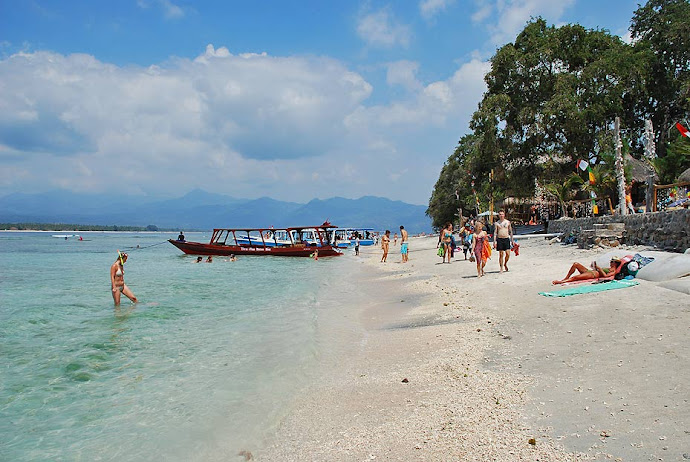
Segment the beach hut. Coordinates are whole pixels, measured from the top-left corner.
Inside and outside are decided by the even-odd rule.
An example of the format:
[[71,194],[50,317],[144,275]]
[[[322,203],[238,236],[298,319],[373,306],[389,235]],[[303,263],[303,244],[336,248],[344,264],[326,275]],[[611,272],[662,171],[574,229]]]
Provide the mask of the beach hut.
[[653,177],[653,181],[658,181],[659,178],[655,171],[648,164],[643,161],[636,159],[630,155],[626,153],[625,160],[626,164],[630,166],[630,173],[631,179],[640,184],[646,184],[649,177],[651,174]]

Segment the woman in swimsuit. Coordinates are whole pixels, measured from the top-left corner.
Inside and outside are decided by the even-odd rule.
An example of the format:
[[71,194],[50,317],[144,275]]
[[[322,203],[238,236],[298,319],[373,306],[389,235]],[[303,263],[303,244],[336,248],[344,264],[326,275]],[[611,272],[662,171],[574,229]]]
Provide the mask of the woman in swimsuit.
[[451,246],[453,227],[452,223],[448,222],[442,233],[444,238],[442,240],[444,248],[444,256],[443,263],[445,263],[447,257],[448,264],[450,263],[452,254],[451,250]]
[[483,250],[484,244],[488,238],[487,232],[483,231],[483,225],[481,221],[477,221],[475,227],[475,231],[472,236],[472,241],[471,248],[476,260],[478,277],[485,275],[484,268],[486,261],[483,257]]
[[[617,272],[618,266],[621,264],[620,259],[616,258],[612,258],[610,262],[610,268],[601,268],[594,261],[592,264],[592,268],[587,268],[583,265],[577,262],[573,263],[565,278],[561,280],[555,280],[551,282],[554,284],[560,284],[593,279],[597,279],[601,277],[608,277]],[[579,274],[572,276],[577,270]]]
[[129,256],[125,253],[120,254],[118,250],[118,258],[113,264],[110,269],[110,273],[112,294],[114,300],[115,306],[119,306],[120,302],[121,294],[123,294],[136,304],[137,298],[126,285],[124,281],[124,264]]

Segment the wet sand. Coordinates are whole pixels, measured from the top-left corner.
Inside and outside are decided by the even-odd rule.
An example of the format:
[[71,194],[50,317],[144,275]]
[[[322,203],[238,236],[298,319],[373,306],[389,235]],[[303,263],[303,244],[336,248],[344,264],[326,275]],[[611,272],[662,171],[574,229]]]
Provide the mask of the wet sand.
[[[537,292],[552,289],[551,280],[564,275],[573,260],[587,264],[604,251],[588,251],[535,239],[522,240],[520,256],[511,256],[508,273],[499,274],[497,252],[487,264],[487,276],[477,279],[475,263],[463,261],[461,252],[451,264],[441,264],[436,252],[436,238],[412,238],[409,264],[400,264],[399,246],[392,246],[388,264],[381,264],[379,248],[366,248],[353,264],[360,268],[357,298],[342,301],[343,314],[355,327],[333,362],[325,354],[317,378],[292,406],[265,448],[252,454],[256,460],[501,460],[683,460],[690,457],[690,341],[690,297],[647,280],[632,288],[561,298],[542,297]],[[645,253],[641,247],[628,251]]]

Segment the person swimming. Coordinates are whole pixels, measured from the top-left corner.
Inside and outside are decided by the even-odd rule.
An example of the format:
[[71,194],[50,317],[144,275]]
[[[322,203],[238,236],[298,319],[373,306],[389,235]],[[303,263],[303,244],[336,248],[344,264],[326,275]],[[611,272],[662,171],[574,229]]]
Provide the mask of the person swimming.
[[138,301],[135,295],[131,291],[125,283],[124,278],[124,264],[128,258],[128,253],[121,253],[118,249],[118,258],[111,266],[110,271],[112,296],[113,296],[115,307],[120,305],[121,294],[123,294],[135,303]]

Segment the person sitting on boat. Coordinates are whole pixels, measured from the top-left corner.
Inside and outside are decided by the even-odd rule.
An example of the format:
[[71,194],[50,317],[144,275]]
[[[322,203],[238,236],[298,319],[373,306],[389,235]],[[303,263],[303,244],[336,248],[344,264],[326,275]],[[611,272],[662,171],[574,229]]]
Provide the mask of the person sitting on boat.
[[[596,261],[591,263],[591,268],[587,268],[583,265],[577,262],[572,264],[565,278],[561,280],[555,280],[551,282],[554,284],[560,284],[578,281],[589,280],[608,277],[616,273],[621,263],[620,259],[615,257],[611,259],[609,268],[602,268],[597,265]],[[573,275],[577,270],[578,274],[574,276]]]
[[177,241],[181,242],[185,242],[185,237],[182,230],[180,233],[177,238]]

